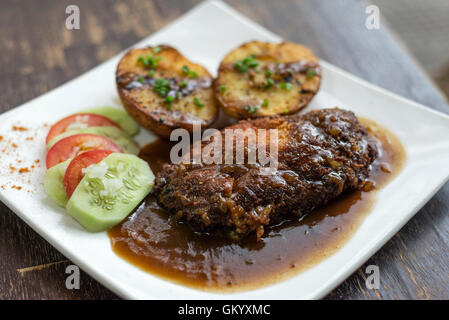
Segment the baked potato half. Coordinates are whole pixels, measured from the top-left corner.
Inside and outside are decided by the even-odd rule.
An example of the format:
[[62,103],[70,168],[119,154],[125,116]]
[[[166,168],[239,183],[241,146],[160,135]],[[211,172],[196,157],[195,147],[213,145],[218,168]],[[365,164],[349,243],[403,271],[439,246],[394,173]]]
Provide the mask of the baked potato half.
[[139,124],[163,138],[168,138],[173,129],[182,128],[192,131],[194,123],[199,123],[204,128],[210,126],[217,117],[218,111],[212,85],[213,79],[210,73],[201,65],[191,62],[175,49],[168,46],[162,46],[133,49],[126,53],[119,63],[116,72],[116,80],[117,88],[121,101],[128,112]]
[[292,42],[272,43],[257,41],[251,41],[244,44],[228,53],[221,62],[214,87],[217,100],[224,112],[230,116],[238,119],[296,113],[307,105],[319,89],[321,80],[321,72],[318,60],[308,48]]

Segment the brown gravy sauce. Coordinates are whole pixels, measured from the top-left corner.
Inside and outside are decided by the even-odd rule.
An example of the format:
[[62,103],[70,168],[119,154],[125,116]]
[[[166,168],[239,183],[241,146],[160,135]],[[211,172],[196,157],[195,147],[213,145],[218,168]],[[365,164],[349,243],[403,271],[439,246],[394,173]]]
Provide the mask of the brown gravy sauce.
[[[380,146],[380,156],[372,166],[371,178],[376,187],[369,192],[359,191],[346,194],[300,219],[268,227],[262,240],[258,242],[251,236],[239,244],[227,240],[204,236],[193,233],[188,226],[170,221],[170,216],[150,199],[145,200],[128,218],[108,232],[114,252],[129,262],[146,271],[178,284],[209,291],[229,292],[253,289],[286,279],[314,265],[333,254],[347,242],[370,211],[376,199],[376,192],[390,181],[402,168],[406,158],[405,150],[398,139],[389,131],[370,120],[359,118],[372,134],[378,138]],[[164,141],[158,140],[142,148],[140,156],[148,162],[155,173],[161,169],[163,163],[169,162],[169,153],[171,145]]]

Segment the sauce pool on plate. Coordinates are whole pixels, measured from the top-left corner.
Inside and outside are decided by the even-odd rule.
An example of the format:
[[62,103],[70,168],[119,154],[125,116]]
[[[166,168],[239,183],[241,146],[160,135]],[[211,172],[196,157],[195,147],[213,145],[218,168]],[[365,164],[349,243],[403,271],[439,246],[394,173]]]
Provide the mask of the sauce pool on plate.
[[[228,292],[253,289],[274,283],[290,277],[316,264],[331,255],[345,244],[355,232],[376,201],[376,193],[400,171],[405,161],[405,150],[394,134],[370,120],[358,118],[373,136],[377,137],[379,145],[379,156],[372,165],[369,188],[345,194],[326,205],[297,220],[291,220],[267,228],[261,241],[257,241],[254,235],[248,237],[238,244],[227,239],[193,233],[188,226],[172,220],[170,215],[162,210],[151,197],[147,198],[128,218],[108,232],[114,252],[139,268],[173,282],[195,288],[210,291]],[[170,162],[169,155],[172,144],[161,140],[157,140],[142,149],[139,156],[147,161],[155,174],[161,170],[163,164]]]

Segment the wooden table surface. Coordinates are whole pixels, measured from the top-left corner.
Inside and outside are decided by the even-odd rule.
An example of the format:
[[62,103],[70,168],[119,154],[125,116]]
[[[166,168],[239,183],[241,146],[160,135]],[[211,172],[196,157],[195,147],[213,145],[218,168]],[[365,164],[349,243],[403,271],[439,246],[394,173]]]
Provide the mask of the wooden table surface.
[[[83,73],[171,22],[199,2],[194,0],[117,1],[109,0],[67,0],[13,1],[5,0],[0,3],[0,57],[1,79],[0,110],[3,112],[42,94]],[[448,113],[449,108],[444,98],[387,27],[382,19],[380,30],[366,30],[365,25],[365,4],[355,0],[327,1],[309,1],[231,0],[229,4],[262,25],[287,39],[308,45],[320,57],[364,79],[399,94]],[[445,185],[410,222],[359,270],[328,295],[329,299],[449,299],[449,185]],[[118,297],[86,274],[81,274],[81,289],[67,291],[65,268],[71,263],[10,211],[7,207],[0,203],[0,299],[114,299]],[[65,7],[70,4],[78,4],[81,14],[81,30],[69,31],[65,28]],[[380,290],[367,290],[365,284],[365,267],[371,263],[380,267]]]

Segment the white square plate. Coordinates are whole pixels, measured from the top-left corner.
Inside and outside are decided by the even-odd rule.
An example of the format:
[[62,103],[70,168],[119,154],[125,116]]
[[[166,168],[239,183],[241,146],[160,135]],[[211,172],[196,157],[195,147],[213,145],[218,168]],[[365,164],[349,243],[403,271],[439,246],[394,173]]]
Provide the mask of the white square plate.
[[[42,186],[44,171],[46,123],[53,123],[63,117],[88,107],[118,104],[118,98],[115,87],[114,74],[120,54],[87,73],[48,93],[0,116],[0,134],[5,137],[0,143],[0,149],[17,140],[19,147],[3,151],[0,161],[0,168],[8,168],[9,164],[21,158],[23,166],[29,166],[38,158],[43,165],[29,173],[6,172],[0,176],[0,185],[7,186],[0,190],[0,199],[37,232],[61,252],[93,277],[120,296],[126,298],[171,299],[295,299],[321,298],[359,267],[385,243],[422,207],[449,178],[449,117],[367,83],[327,63],[322,61],[323,77],[322,88],[307,109],[338,106],[352,110],[357,114],[374,120],[393,131],[401,140],[407,152],[407,162],[402,172],[379,193],[377,203],[355,234],[341,250],[312,268],[286,281],[256,290],[231,294],[221,294],[204,292],[171,283],[144,272],[116,256],[105,233],[92,234],[84,231],[76,222],[48,199],[44,193]],[[167,27],[144,40],[135,46],[165,43],[179,48],[187,57],[204,65],[214,74],[223,55],[241,43],[250,40],[281,41],[279,37],[250,21],[221,2],[214,1],[203,3]],[[155,138],[143,130],[137,138],[140,143],[148,142]],[[31,129],[23,132],[12,130],[12,125],[21,124]],[[12,185],[22,185],[22,190],[12,189]],[[33,140],[26,140],[30,136],[34,136]]]

